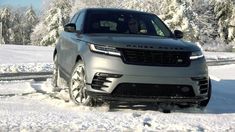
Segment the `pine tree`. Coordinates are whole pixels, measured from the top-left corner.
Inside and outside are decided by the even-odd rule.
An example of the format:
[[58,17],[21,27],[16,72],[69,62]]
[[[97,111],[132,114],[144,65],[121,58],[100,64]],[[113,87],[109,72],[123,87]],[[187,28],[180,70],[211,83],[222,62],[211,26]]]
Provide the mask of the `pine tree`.
[[[3,24],[1,20],[1,16],[0,19],[0,44],[4,44],[5,43],[2,35],[3,31],[2,33],[2,24]],[[2,9],[0,7],[0,14],[2,14]]]
[[235,11],[234,6],[235,8],[235,3],[231,0],[227,0],[225,1],[214,1],[210,2],[214,5],[214,13],[216,14],[216,18],[218,21],[218,30],[220,37],[224,39],[227,43],[233,40],[235,36],[235,14],[234,16]]
[[128,0],[124,0],[124,2],[123,0],[120,6],[121,8],[130,9],[137,10],[141,11],[154,13],[156,14],[160,14],[160,10],[161,4],[164,2],[158,2],[155,0],[130,0],[132,1]]
[[36,14],[32,7],[32,6],[25,12],[24,19],[25,17],[24,22],[22,25],[23,25],[23,44],[29,44],[31,42],[30,37],[31,33],[33,32],[32,29],[37,23],[38,21],[37,15]]
[[99,8],[121,8],[122,6],[123,0],[72,0],[71,2],[73,6],[72,5],[72,9],[70,15],[71,16],[72,16],[78,11],[81,9],[86,8],[94,8],[92,7],[96,8],[94,7]]
[[69,0],[55,0],[48,6],[48,10],[46,7],[45,10],[44,15],[42,19],[38,25],[34,28],[34,31],[32,35],[31,34],[32,43],[35,45],[43,45],[45,46],[50,45],[54,45],[56,42],[58,38],[60,33],[63,29],[63,26],[68,22],[70,17],[69,16],[71,9],[71,1]]
[[22,43],[23,41],[23,37],[24,39],[23,32],[23,28],[21,23],[23,23],[22,20],[23,15],[21,11],[16,10],[13,14],[11,19],[12,25],[12,27],[13,33],[10,35],[14,37],[10,40],[13,41],[10,43],[15,44],[24,44]]
[[6,7],[6,8],[3,9],[1,14],[0,17],[2,24],[2,33],[3,41],[5,44],[9,44],[10,42],[10,31],[9,33],[10,29],[9,31],[10,27],[10,20],[11,14],[10,9]]

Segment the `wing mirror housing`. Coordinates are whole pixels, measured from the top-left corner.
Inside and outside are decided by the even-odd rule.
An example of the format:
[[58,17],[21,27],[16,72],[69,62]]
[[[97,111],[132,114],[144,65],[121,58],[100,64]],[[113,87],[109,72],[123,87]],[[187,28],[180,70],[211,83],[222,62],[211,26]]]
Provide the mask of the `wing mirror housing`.
[[183,32],[179,30],[175,30],[174,32],[175,38],[181,39],[182,37],[183,39]]
[[69,32],[76,32],[76,25],[73,23],[69,23],[64,26],[64,31]]

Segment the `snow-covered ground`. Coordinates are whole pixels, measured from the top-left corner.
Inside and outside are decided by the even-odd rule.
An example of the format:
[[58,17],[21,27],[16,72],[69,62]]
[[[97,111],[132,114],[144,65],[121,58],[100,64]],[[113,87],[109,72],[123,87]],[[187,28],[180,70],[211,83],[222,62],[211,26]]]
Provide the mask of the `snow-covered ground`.
[[235,60],[235,53],[233,52],[204,52],[205,56],[207,61],[216,61],[231,60]]
[[[54,93],[52,91],[52,87],[50,83],[50,78],[46,81],[36,81],[32,80],[18,81],[0,81],[0,131],[84,131],[164,131],[231,131],[231,132],[235,131],[235,64],[229,64],[231,65],[215,66],[210,66],[209,70],[212,81],[213,90],[211,100],[207,108],[203,111],[194,108],[181,110],[176,108],[169,114],[165,114],[159,111],[159,109],[155,107],[148,108],[139,106],[133,107],[111,108],[107,105],[93,108],[92,107],[76,106],[72,103],[67,101],[68,96],[66,92]],[[28,46],[18,51],[21,46],[15,46],[7,48],[4,46],[0,46],[0,73],[4,72],[2,65],[13,64],[22,64],[26,66],[21,69],[23,71],[27,71],[28,65],[32,63],[36,65],[40,63],[51,64],[52,60],[48,58],[52,55],[53,48],[40,48]],[[232,58],[226,53],[209,53],[220,58]],[[15,59],[2,60],[8,58],[16,58],[20,58],[15,63]],[[12,51],[8,54],[8,57],[5,56],[7,51]],[[26,57],[31,56],[31,60]],[[27,54],[26,52],[31,52],[31,54]],[[17,52],[22,55],[17,54]]]
[[[54,48],[54,47],[31,46],[13,45],[0,45],[0,58],[1,56],[0,63],[0,73],[6,73],[27,72],[45,72],[52,71],[53,69],[53,57],[52,59]],[[223,52],[207,52],[203,53],[205,54],[207,61],[211,61],[230,60],[235,60],[235,53]]]
[[41,72],[52,71],[53,67],[53,63],[52,59],[54,47],[48,47],[32,46],[12,45],[0,45],[0,73],[19,72]]

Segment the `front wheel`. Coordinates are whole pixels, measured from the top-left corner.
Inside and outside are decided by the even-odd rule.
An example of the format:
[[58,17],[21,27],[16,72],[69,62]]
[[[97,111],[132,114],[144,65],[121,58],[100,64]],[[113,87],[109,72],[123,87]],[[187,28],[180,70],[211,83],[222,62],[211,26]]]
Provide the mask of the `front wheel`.
[[89,96],[87,94],[85,90],[86,88],[86,78],[84,62],[82,61],[80,61],[74,66],[73,71],[70,79],[69,86],[69,94],[71,99],[75,104],[79,105],[79,104],[87,106],[92,106],[92,98]]

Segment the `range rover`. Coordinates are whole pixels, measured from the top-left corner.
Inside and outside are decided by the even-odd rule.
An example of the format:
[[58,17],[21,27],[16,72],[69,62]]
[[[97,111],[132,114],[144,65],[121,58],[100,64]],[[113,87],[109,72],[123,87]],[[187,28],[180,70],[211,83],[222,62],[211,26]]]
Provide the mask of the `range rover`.
[[205,58],[200,48],[194,44],[183,40],[183,33],[176,29],[173,33],[164,23],[161,19],[154,14],[150,13],[122,9],[90,8],[86,8],[76,13],[72,18],[69,23],[64,26],[64,30],[60,35],[58,42],[55,48],[53,57],[55,65],[53,80],[54,87],[58,90],[61,84],[60,81],[61,79],[65,80],[69,88],[70,99],[76,104],[89,105],[94,104],[95,100],[111,101],[144,102],[175,104],[197,105],[199,107],[206,107],[209,101],[211,94],[211,85]]

